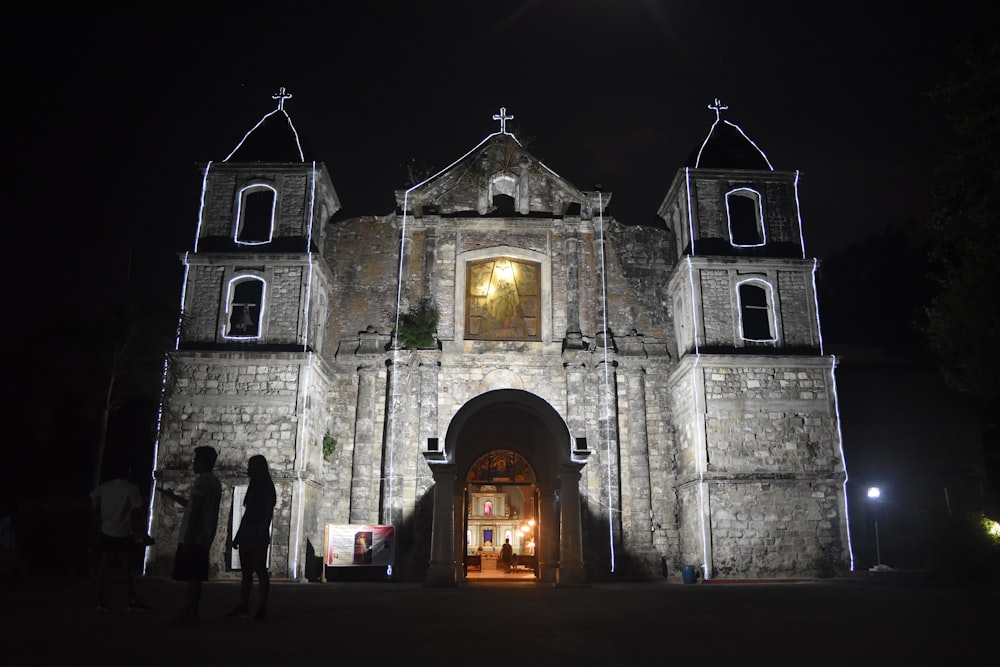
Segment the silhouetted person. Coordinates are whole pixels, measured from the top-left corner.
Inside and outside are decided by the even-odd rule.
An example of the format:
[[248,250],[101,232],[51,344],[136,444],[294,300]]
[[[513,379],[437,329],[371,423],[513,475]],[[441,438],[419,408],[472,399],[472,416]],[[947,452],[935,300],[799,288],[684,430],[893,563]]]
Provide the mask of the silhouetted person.
[[245,510],[236,534],[233,539],[233,548],[239,551],[242,574],[240,604],[227,616],[232,617],[247,617],[249,613],[249,601],[252,589],[254,573],[257,577],[259,589],[259,606],[254,617],[258,621],[266,618],[270,583],[267,565],[267,554],[270,542],[270,527],[276,502],[276,492],[265,457],[261,455],[254,455],[248,461],[247,473],[250,481],[243,503]]
[[505,573],[509,573],[512,569],[514,558],[513,550],[508,537],[501,549],[501,560],[503,564]]
[[199,622],[199,607],[203,580],[208,580],[209,568],[209,552],[216,532],[221,501],[221,484],[212,472],[217,458],[217,451],[208,445],[195,448],[193,469],[197,476],[192,486],[190,499],[185,499],[171,490],[162,489],[163,493],[182,505],[185,509],[182,521],[179,541],[172,574],[174,580],[187,582],[185,602],[180,615],[176,620],[178,624],[194,624]]
[[107,571],[110,563],[113,559],[123,571],[127,595],[127,607],[129,611],[149,611],[148,607],[139,600],[136,593],[133,571],[133,557],[136,546],[134,524],[135,514],[145,508],[138,487],[127,479],[128,469],[125,464],[117,463],[112,473],[112,478],[99,485],[90,495],[93,510],[100,516],[100,553],[97,571],[98,612],[111,612],[113,608],[106,598]]

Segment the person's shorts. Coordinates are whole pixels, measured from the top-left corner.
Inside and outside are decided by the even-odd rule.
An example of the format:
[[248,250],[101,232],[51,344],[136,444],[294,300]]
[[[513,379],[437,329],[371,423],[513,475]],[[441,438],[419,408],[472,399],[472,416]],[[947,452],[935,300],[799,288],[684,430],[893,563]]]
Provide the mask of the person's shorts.
[[100,546],[102,550],[109,553],[127,553],[131,552],[135,544],[131,535],[120,537],[114,537],[101,532]]
[[238,550],[243,571],[256,571],[266,567],[267,563],[268,543],[241,543]]
[[172,579],[178,581],[207,581],[209,570],[209,548],[198,545],[193,545],[189,548],[185,548],[183,544],[179,544],[177,549],[172,574]]

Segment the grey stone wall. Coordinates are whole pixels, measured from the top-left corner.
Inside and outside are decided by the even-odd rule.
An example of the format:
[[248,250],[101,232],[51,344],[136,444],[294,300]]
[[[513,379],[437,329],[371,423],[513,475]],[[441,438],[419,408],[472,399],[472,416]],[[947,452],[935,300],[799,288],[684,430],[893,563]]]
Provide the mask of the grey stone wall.
[[307,216],[310,191],[308,165],[242,165],[238,167],[227,165],[213,164],[210,168],[209,186],[206,190],[200,230],[200,237],[220,237],[232,239],[235,233],[234,222],[236,218],[237,193],[239,189],[251,183],[265,183],[277,189],[276,214],[274,236],[305,236],[307,232]]
[[794,576],[810,577],[819,575],[824,568],[824,554],[829,546],[840,550],[839,522],[840,518],[839,492],[834,484],[788,480],[751,481],[711,482],[711,491],[714,577],[770,578]]

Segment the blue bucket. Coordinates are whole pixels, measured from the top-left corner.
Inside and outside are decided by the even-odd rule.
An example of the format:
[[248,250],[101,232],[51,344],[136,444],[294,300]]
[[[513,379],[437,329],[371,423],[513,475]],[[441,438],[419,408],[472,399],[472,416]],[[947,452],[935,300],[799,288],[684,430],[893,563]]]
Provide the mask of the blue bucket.
[[696,583],[697,579],[695,566],[687,565],[682,567],[682,579],[683,583],[687,584],[691,584]]

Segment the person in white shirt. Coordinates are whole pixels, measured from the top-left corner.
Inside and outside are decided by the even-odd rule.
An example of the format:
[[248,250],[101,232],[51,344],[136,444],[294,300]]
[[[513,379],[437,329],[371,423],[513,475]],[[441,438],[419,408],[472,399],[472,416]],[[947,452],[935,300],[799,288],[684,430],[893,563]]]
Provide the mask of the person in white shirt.
[[139,600],[136,593],[133,558],[137,544],[135,538],[134,522],[144,507],[138,487],[127,479],[128,467],[117,463],[110,478],[90,493],[92,509],[100,515],[100,554],[97,573],[98,611],[109,612],[114,609],[106,599],[106,588],[108,568],[112,559],[116,560],[123,572],[127,594],[127,607],[129,611],[149,611],[148,607]]

